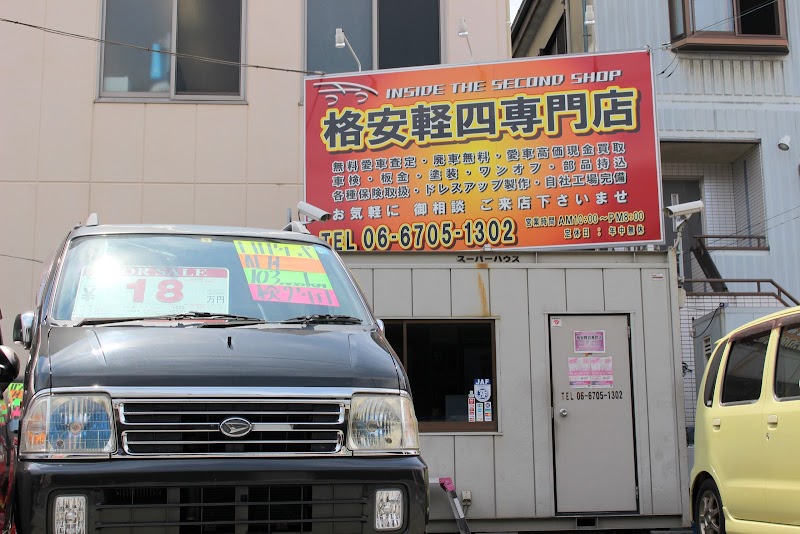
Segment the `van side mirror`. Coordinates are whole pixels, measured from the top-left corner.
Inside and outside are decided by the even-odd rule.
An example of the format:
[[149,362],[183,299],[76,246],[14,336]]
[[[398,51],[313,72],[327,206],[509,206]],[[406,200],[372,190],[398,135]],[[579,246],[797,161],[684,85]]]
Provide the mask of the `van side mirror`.
[[20,361],[15,351],[9,347],[0,345],[0,390],[5,391],[9,384],[15,380],[19,373]]
[[13,339],[15,343],[20,345],[26,349],[30,349],[32,341],[32,331],[34,316],[33,312],[25,312],[16,316],[13,327]]

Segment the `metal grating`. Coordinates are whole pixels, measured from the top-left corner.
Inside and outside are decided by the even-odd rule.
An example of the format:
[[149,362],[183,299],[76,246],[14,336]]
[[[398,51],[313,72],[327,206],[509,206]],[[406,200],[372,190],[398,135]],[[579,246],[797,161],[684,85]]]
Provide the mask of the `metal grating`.
[[358,484],[323,485],[226,486],[117,488],[99,490],[94,515],[95,532],[104,534],[155,533],[190,534],[224,533],[239,534],[269,534],[310,532],[324,534],[359,534],[367,520],[367,498],[364,493],[364,487]]

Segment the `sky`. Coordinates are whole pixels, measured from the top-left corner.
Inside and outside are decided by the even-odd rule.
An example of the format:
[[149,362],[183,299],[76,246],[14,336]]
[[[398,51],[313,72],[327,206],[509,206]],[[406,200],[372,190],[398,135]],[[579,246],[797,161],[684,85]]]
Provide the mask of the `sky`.
[[510,21],[514,22],[513,21],[520,6],[523,0],[508,0],[510,8]]

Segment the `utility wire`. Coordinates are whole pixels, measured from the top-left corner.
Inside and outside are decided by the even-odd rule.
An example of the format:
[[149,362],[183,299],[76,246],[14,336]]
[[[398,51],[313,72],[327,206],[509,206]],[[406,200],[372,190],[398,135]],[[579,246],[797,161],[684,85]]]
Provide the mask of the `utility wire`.
[[147,52],[153,52],[181,58],[192,59],[210,63],[240,67],[278,71],[293,73],[321,75],[326,74],[321,71],[311,71],[287,68],[244,63],[212,58],[191,54],[180,53],[166,50],[158,50],[148,47],[119,42],[82,35],[13,20],[0,17],[0,22],[4,22],[42,31],[46,33],[105,44],[135,49]]
[[714,311],[711,318],[709,319],[705,329],[700,334],[696,335],[692,335],[690,336],[694,339],[700,338],[703,335],[705,334],[713,323],[714,319],[721,308],[722,307],[718,306],[714,309]]
[[30,258],[23,257],[12,255],[0,253],[0,257],[5,257],[13,259],[17,259],[27,261],[38,263],[43,263],[43,261]]
[[[729,239],[734,239],[738,237],[747,235],[749,234],[742,233],[746,230],[741,230],[729,235],[717,237],[713,240],[706,243],[707,246]],[[785,211],[768,218],[763,221],[765,225],[769,221],[787,214],[795,210],[800,209],[800,206],[796,206]],[[769,230],[777,227],[797,219],[800,218],[800,215],[793,218],[765,228],[765,232]]]
[[767,6],[773,4],[777,2],[777,0],[767,0],[767,1],[759,5],[749,9],[738,15],[734,15],[711,24],[694,33],[693,35],[697,35],[711,30],[709,29],[727,21],[739,19],[743,17]]

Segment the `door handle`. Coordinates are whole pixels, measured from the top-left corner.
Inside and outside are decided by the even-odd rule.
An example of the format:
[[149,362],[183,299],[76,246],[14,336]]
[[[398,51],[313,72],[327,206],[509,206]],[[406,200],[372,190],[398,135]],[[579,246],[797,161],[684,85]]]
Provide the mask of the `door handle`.
[[567,410],[566,409],[562,409],[559,411],[559,415],[562,417],[566,417],[568,414]]
[[721,425],[721,419],[719,418],[714,418],[712,421],[712,426],[714,430],[719,430]]
[[777,428],[778,424],[778,417],[776,414],[772,414],[767,416],[767,422],[768,428],[773,429]]

